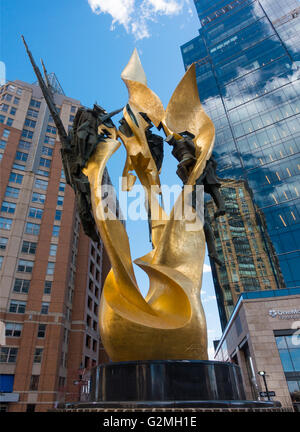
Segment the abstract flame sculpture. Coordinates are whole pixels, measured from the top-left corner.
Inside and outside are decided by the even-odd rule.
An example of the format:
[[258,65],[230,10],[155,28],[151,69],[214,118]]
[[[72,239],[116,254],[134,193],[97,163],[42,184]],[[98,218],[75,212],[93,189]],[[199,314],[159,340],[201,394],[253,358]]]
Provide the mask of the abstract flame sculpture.
[[[99,313],[100,332],[103,344],[110,358],[114,361],[161,360],[184,359],[207,360],[207,339],[206,322],[200,296],[205,248],[205,237],[202,224],[196,229],[191,228],[190,220],[175,217],[177,206],[182,205],[183,195],[178,198],[170,215],[166,215],[157,198],[160,191],[159,171],[149,149],[145,133],[149,124],[145,118],[145,113],[155,126],[162,127],[167,136],[172,135],[177,139],[181,138],[180,131],[187,131],[194,136],[193,141],[195,148],[195,163],[185,184],[193,186],[202,173],[211,154],[214,143],[215,132],[213,123],[203,110],[199,99],[194,64],[189,68],[174,92],[166,110],[157,95],[148,88],[145,74],[136,49],[121,76],[128,89],[129,101],[122,113],[131,132],[127,135],[122,128],[116,129],[114,125],[100,124],[98,134],[106,137],[96,145],[95,150],[86,162],[82,172],[88,179],[94,219],[112,266],[104,284]],[[105,167],[110,157],[117,151],[121,144],[120,139],[125,146],[127,154],[123,176],[125,189],[130,190],[135,182],[134,171],[150,197],[153,211],[151,222],[153,251],[134,261],[149,275],[150,287],[146,299],[142,296],[135,277],[128,238],[124,225],[117,219],[109,216],[110,209],[104,210],[102,184]],[[200,216],[191,209],[196,219]]]

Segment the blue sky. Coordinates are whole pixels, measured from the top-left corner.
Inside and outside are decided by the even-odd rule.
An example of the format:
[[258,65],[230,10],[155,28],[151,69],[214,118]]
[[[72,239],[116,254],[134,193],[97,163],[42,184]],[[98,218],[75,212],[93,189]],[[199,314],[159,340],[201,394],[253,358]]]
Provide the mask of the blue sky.
[[[35,77],[21,41],[21,34],[23,34],[37,62],[42,57],[49,72],[55,72],[66,95],[79,100],[86,106],[92,106],[95,101],[111,112],[127,103],[127,90],[120,76],[134,49],[137,48],[151,89],[159,95],[165,108],[178,82],[185,73],[179,47],[197,35],[199,24],[193,0],[51,0],[0,0],[1,28],[0,60],[5,63],[7,80],[18,79],[27,82],[35,82]],[[221,333],[211,273],[207,270],[203,276],[202,297],[207,319],[210,353],[212,350],[212,340],[219,337]],[[128,221],[127,227],[134,259],[145,254],[151,248],[148,239],[147,223],[143,221],[135,223]],[[162,183],[170,185],[180,182],[176,175],[176,162],[165,144],[165,157],[161,179]],[[109,171],[114,185],[118,186],[118,178],[123,169],[125,153],[123,149],[117,152],[109,163]],[[147,291],[147,281],[142,271],[137,268],[137,276],[143,293]],[[206,257],[206,271],[210,262]]]

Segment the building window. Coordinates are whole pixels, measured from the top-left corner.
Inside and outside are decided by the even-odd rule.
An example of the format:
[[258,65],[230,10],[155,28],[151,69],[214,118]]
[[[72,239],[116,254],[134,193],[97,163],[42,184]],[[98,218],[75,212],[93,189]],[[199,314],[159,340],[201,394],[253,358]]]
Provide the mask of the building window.
[[88,315],[87,314],[86,323],[87,327],[90,327],[91,325],[91,317]]
[[31,146],[31,143],[23,140],[20,140],[19,143],[18,148],[25,150],[30,150]]
[[1,250],[5,250],[8,242],[8,238],[2,237],[0,237],[0,248]]
[[47,180],[43,180],[38,178],[36,179],[35,180],[34,187],[40,189],[47,190],[48,185],[48,181]]
[[40,229],[40,225],[38,224],[36,224],[28,222],[26,223],[25,232],[26,234],[37,235],[35,236],[39,235]]
[[22,131],[22,137],[29,139],[32,139],[33,137],[33,131],[28,130],[24,129]]
[[294,335],[288,335],[284,336],[276,336],[276,342],[279,353],[284,371],[285,372],[291,372],[300,371],[300,345],[296,343],[297,339]]
[[33,267],[35,262],[27,260],[21,260],[21,258],[18,262],[17,271],[20,272],[28,273],[32,273]]
[[17,110],[15,107],[11,107],[10,112],[11,115],[15,115]]
[[54,146],[55,144],[55,139],[51,137],[47,136],[45,136],[44,143]]
[[43,302],[41,308],[41,314],[47,315],[49,311],[49,302]]
[[15,198],[16,200],[19,196],[20,189],[8,186],[7,186],[5,194],[6,197]]
[[49,255],[52,256],[56,257],[54,256],[56,256],[57,250],[58,245],[56,244],[51,244],[50,247]]
[[1,208],[1,212],[5,212],[8,213],[13,214],[15,213],[16,205],[15,203],[8,202],[3,200]]
[[70,115],[69,120],[71,122],[75,121],[74,120],[74,115]]
[[22,331],[23,325],[18,323],[6,323],[5,328],[5,335],[8,337],[20,337]]
[[60,182],[59,185],[59,191],[64,192],[65,190],[66,183],[62,182]]
[[18,352],[18,348],[8,347],[1,347],[0,350],[0,363],[16,363],[17,356]]
[[92,347],[91,346],[91,337],[88,335],[86,335],[86,341],[85,346],[88,348]]
[[33,364],[34,363],[40,363],[42,362],[42,358],[43,350],[42,348],[36,348],[34,354]]
[[42,219],[43,213],[43,209],[31,207],[29,208],[28,217],[33,218]]
[[39,112],[30,108],[29,108],[27,112],[27,115],[32,117],[37,118],[39,113]]
[[27,280],[16,278],[14,284],[13,290],[14,292],[27,294],[29,292],[30,284],[30,280]]
[[64,196],[58,196],[57,201],[57,206],[63,206],[64,198]]
[[37,243],[36,242],[24,241],[23,242],[21,252],[27,254],[35,254],[36,252]]
[[1,270],[4,258],[3,256],[0,256],[0,270]]
[[28,127],[35,128],[36,124],[36,121],[29,119],[25,119],[25,121],[24,125]]
[[10,84],[7,86],[7,90],[13,93],[15,92],[16,88],[14,85]]
[[23,91],[21,88],[17,88],[16,93],[16,94],[21,95],[22,95]]
[[26,309],[26,302],[22,301],[15,300],[11,300],[10,303],[9,308],[9,312],[12,313],[24,314]]
[[36,405],[34,404],[27,404],[26,408],[26,412],[35,412],[35,409]]
[[0,123],[3,124],[5,120],[5,116],[1,115],[0,116]]
[[40,159],[39,165],[45,167],[50,168],[51,164],[51,160],[50,159],[46,159],[42,157]]
[[54,225],[53,227],[52,236],[54,237],[58,237],[59,235],[60,230],[60,226]]
[[44,286],[44,294],[49,295],[51,294],[52,285],[52,281],[45,281]]
[[46,156],[50,156],[50,158],[53,154],[53,149],[45,146],[43,146],[42,149],[42,154]]
[[56,127],[49,125],[48,124],[46,132],[48,133],[55,134],[56,134]]
[[0,142],[0,149],[4,149],[3,150],[6,148],[7,142],[6,141],[1,139]]
[[46,274],[49,275],[53,275],[54,273],[55,263],[53,262],[48,262],[48,264]]
[[24,153],[24,152],[17,151],[16,154],[15,160],[17,160],[21,161],[26,162],[28,158],[28,153]]
[[32,202],[41,203],[39,204],[44,204],[46,199],[46,195],[45,194],[41,194],[36,192],[33,192],[32,197]]
[[14,119],[8,117],[6,121],[6,125],[11,127],[13,123]]
[[60,210],[56,210],[55,215],[55,219],[56,221],[60,221],[62,216],[62,211]]
[[13,169],[25,171],[25,167],[26,169],[25,165],[21,165],[16,163],[14,163],[12,167]]
[[0,229],[9,230],[11,229],[12,223],[12,219],[1,217],[0,218]]
[[29,390],[33,391],[37,391],[38,390],[39,380],[39,375],[32,375],[31,377]]
[[43,338],[45,337],[46,329],[46,324],[39,324],[38,329],[37,337],[39,338]]
[[76,106],[71,106],[71,113],[75,113],[76,111]]
[[3,100],[5,100],[9,102],[12,100],[13,96],[11,94],[7,93],[5,94],[3,94],[2,99]]
[[8,138],[10,134],[10,130],[6,129],[4,129],[3,132],[2,136],[5,138]]
[[19,105],[20,98],[16,97],[15,96],[13,103],[15,105]]
[[39,100],[31,99],[30,104],[31,107],[40,108],[41,102],[37,101]]
[[45,170],[38,169],[36,172],[36,174],[41,175],[47,177],[49,177],[49,173],[50,175],[49,171],[45,171]]
[[20,174],[12,172],[10,175],[9,180],[9,182],[17,183],[18,184],[22,184],[23,178],[24,176]]
[[1,103],[3,104],[0,104],[0,111],[5,112],[7,112],[8,111],[9,105],[5,104]]

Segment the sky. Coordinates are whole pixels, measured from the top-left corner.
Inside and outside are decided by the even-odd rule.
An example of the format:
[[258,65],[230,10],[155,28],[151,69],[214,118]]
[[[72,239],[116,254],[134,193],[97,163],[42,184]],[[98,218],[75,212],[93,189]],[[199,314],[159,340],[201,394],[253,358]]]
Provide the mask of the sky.
[[[0,62],[0,75],[5,64],[6,80],[19,80],[31,83],[37,81],[25,51],[21,38],[23,34],[38,64],[41,57],[49,71],[55,73],[66,95],[78,100],[84,105],[90,107],[96,102],[108,111],[112,111],[122,107],[127,103],[128,97],[127,90],[120,76],[136,47],[147,77],[148,85],[160,98],[165,108],[175,89],[185,72],[180,50],[180,46],[198,35],[199,22],[193,0],[0,0]],[[213,353],[212,341],[221,337],[221,329],[208,257],[206,255],[201,295],[207,321],[210,359]],[[145,255],[151,248],[148,238],[147,221],[127,222],[127,231],[129,236],[133,259]],[[162,169],[161,183],[168,185],[179,184],[180,181],[176,175],[176,160],[171,154],[170,149],[165,143],[165,157]],[[119,179],[125,162],[125,151],[121,148],[110,161],[108,167],[113,184],[118,188]],[[137,278],[142,292],[146,295],[148,284],[147,278],[141,270],[135,267]],[[117,126],[119,116],[114,120]]]

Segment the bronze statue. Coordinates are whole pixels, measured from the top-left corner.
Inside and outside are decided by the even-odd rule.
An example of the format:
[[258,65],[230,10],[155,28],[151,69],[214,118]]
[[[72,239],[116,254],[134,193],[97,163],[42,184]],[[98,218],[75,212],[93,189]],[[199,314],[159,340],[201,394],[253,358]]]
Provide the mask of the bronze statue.
[[[163,144],[161,139],[150,131],[152,125],[162,129],[167,137],[172,136],[178,141],[184,139],[189,143],[187,152],[180,144],[178,149],[174,143],[174,152],[180,160],[179,173],[184,176],[185,184],[193,187],[203,172],[212,153],[215,135],[214,125],[203,109],[199,99],[194,64],[189,68],[175,90],[165,110],[159,98],[147,85],[146,77],[136,50],[121,75],[128,89],[129,99],[124,109],[120,126],[117,130],[106,111],[95,105],[93,110],[82,109],[74,121],[73,132],[67,135],[61,124],[48,89],[26,45],[26,47],[47,103],[58,129],[62,145],[62,155],[67,181],[84,200],[79,197],[79,206],[86,206],[86,212],[91,212],[95,224],[91,231],[99,232],[112,266],[103,286],[99,316],[99,325],[101,337],[105,349],[112,361],[189,359],[208,360],[206,322],[200,295],[205,249],[205,234],[198,215],[195,211],[195,224],[184,213],[181,219],[176,218],[176,211],[184,198],[184,192],[179,196],[170,215],[166,215],[159,201],[161,190],[159,175],[163,156]],[[122,178],[126,180],[123,184],[124,190],[130,191],[136,179],[135,172],[148,194],[149,206],[153,211],[150,219],[153,249],[146,255],[134,261],[148,274],[150,281],[149,291],[145,299],[141,294],[135,277],[129,242],[125,228],[121,221],[106,214],[103,198],[103,178],[107,161],[120,147],[122,142],[127,152]],[[82,212],[82,221],[86,220],[86,214]]]
[[[169,135],[166,139],[166,142],[173,147],[172,153],[179,162],[177,170],[177,174],[185,185],[196,162],[195,155],[195,147],[193,141],[194,136],[186,131],[180,133],[181,139],[175,139],[173,135]],[[217,207],[217,211],[215,213],[215,218],[219,217],[225,214],[225,202],[220,191],[221,181],[216,174],[217,162],[212,155],[207,162],[202,174],[200,176],[196,181],[192,196],[192,205],[194,209],[196,208],[195,187],[200,185],[204,186],[204,192],[210,195],[213,199]],[[205,237],[208,249],[208,255],[214,262],[220,266],[224,265],[218,258],[216,249],[214,236],[209,221],[206,206],[204,206],[204,227]]]

